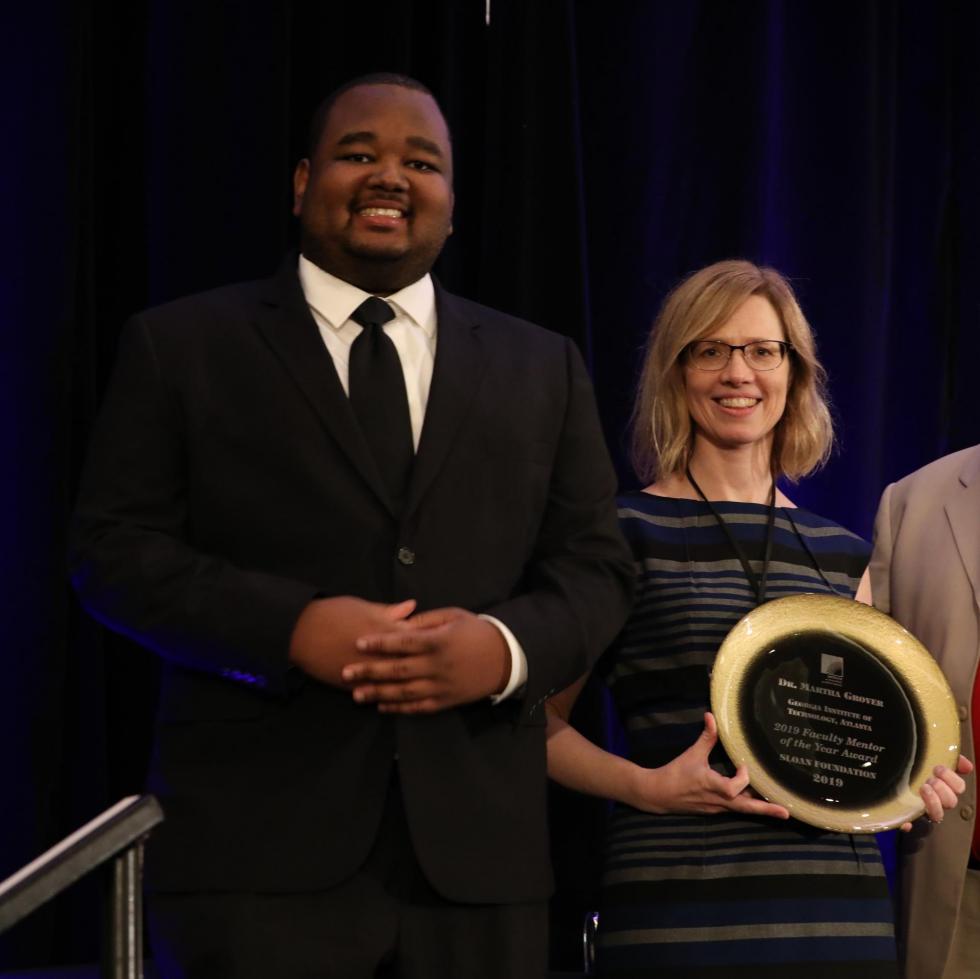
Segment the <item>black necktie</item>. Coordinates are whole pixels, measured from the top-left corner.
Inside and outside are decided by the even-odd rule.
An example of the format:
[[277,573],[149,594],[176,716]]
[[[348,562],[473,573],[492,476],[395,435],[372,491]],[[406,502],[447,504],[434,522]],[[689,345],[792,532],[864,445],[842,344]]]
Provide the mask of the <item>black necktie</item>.
[[396,348],[383,329],[383,324],[394,318],[395,314],[391,307],[380,298],[371,295],[351,314],[351,318],[364,328],[351,346],[349,362],[349,395],[352,407],[393,500],[401,505],[414,455],[414,448],[403,372]]

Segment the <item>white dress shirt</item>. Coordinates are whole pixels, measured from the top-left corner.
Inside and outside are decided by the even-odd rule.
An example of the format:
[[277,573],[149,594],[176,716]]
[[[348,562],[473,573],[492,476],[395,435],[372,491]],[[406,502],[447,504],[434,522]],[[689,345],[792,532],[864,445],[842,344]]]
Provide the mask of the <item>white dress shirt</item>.
[[[414,446],[418,449],[431,384],[437,339],[437,320],[434,285],[429,274],[393,294],[382,297],[393,309],[395,317],[383,326],[385,334],[392,340],[400,360],[405,382]],[[351,345],[364,328],[349,318],[370,294],[326,272],[301,255],[299,259],[298,273],[304,296],[345,391],[349,394],[349,358]],[[526,657],[517,639],[505,624],[491,615],[482,617],[496,626],[505,639],[511,658],[510,678],[503,691],[491,699],[496,703],[510,696],[526,682],[527,670]]]

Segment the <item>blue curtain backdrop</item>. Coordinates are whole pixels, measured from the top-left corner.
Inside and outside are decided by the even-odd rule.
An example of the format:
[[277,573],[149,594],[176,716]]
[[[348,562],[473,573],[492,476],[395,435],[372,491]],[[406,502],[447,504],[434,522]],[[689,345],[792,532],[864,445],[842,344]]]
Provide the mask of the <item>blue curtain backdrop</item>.
[[[633,482],[621,450],[640,346],[662,296],[683,274],[721,257],[744,256],[775,265],[794,279],[830,373],[841,447],[826,470],[790,494],[867,536],[878,497],[886,483],[945,453],[980,441],[980,416],[971,391],[980,363],[976,270],[980,265],[980,14],[976,4],[806,0],[545,2],[492,0],[488,27],[485,0],[351,4],[134,0],[24,6],[1,15],[2,61],[0,356],[0,584],[4,598],[0,698],[0,878],[141,782],[153,705],[151,659],[81,617],[64,581],[64,530],[82,453],[121,325],[128,313],[186,292],[269,272],[292,239],[288,176],[304,148],[306,118],[323,93],[355,73],[401,70],[427,81],[441,99],[454,132],[458,205],[454,235],[438,270],[449,287],[573,336],[590,361],[609,439],[627,486]],[[0,967],[95,959],[98,883],[88,883],[0,939]],[[556,793],[554,837],[559,873],[554,964],[575,964],[574,921],[589,896],[600,808]],[[602,729],[597,705],[585,702],[583,723]]]

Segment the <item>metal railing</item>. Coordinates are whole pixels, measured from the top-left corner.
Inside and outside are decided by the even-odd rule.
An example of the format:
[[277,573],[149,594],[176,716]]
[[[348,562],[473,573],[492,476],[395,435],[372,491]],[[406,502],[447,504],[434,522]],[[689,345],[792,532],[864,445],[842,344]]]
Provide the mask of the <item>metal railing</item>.
[[585,911],[583,926],[583,967],[585,976],[592,976],[596,974],[596,951],[600,916],[597,910]]
[[127,797],[67,837],[0,884],[0,934],[86,874],[108,861],[114,859],[108,928],[109,944],[104,954],[103,973],[108,979],[143,979],[142,893],[141,888],[143,843],[148,834],[164,817],[158,802],[152,795]]

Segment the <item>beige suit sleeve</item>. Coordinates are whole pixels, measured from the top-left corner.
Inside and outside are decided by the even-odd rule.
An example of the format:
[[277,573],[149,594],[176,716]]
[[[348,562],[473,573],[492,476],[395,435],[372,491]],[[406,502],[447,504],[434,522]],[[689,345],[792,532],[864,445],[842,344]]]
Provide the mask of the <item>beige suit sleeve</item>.
[[891,614],[890,582],[893,540],[892,513],[892,492],[895,484],[890,484],[886,488],[880,501],[875,521],[873,535],[873,550],[869,565],[872,592],[875,607],[887,614]]

